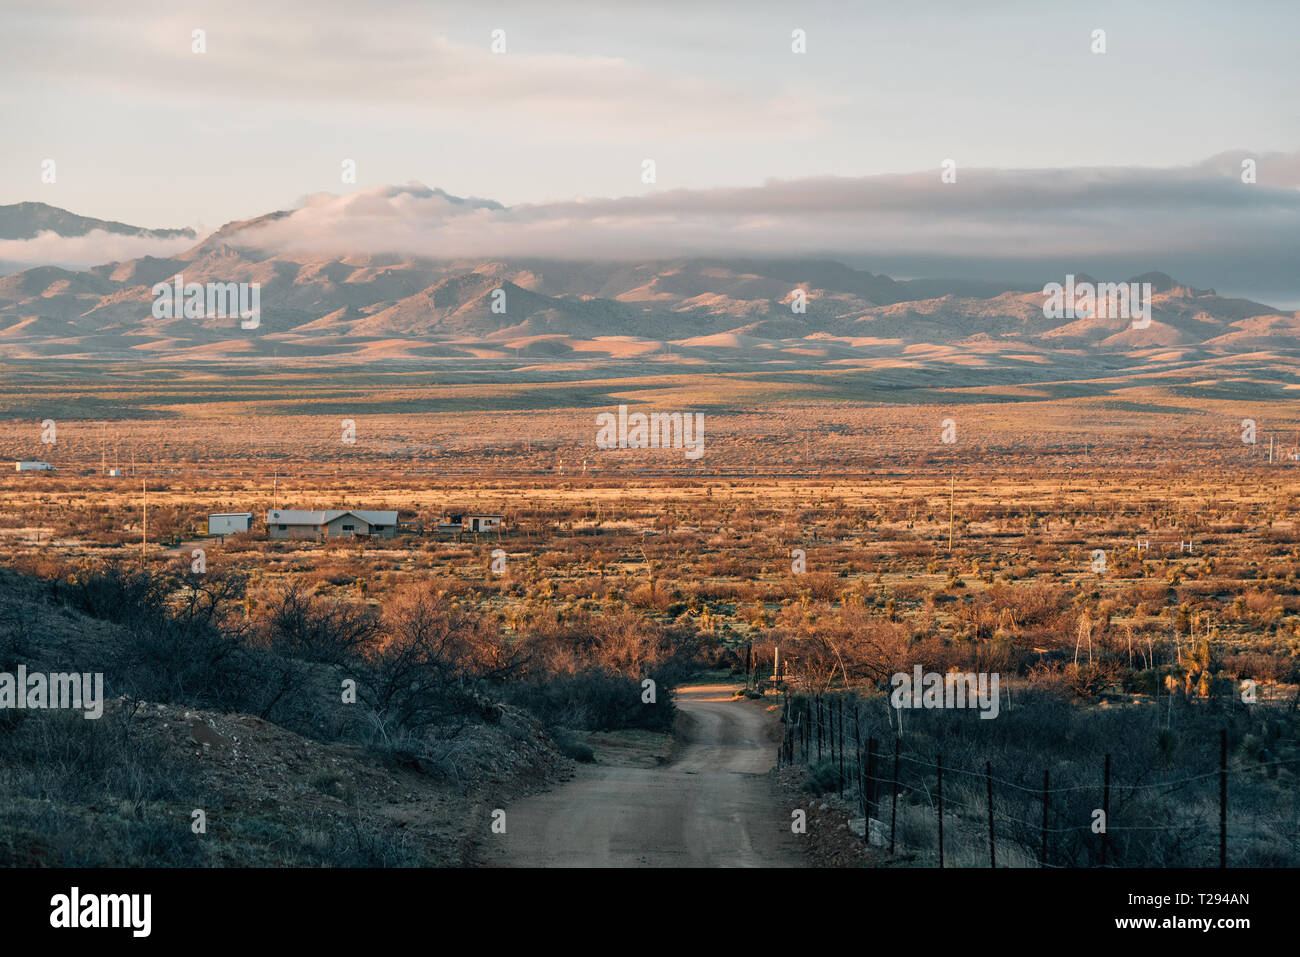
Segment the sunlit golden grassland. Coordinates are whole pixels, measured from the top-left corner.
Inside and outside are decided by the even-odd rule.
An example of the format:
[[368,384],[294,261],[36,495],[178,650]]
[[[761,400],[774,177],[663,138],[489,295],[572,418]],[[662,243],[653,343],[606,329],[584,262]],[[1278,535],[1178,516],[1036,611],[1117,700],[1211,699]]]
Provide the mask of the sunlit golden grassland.
[[[860,609],[903,624],[954,659],[995,654],[1020,668],[1074,648],[1083,628],[1094,648],[1122,648],[1125,665],[1163,663],[1171,637],[1212,641],[1220,659],[1249,653],[1269,680],[1294,681],[1300,617],[1300,464],[1291,461],[1300,413],[1274,391],[1187,384],[1057,384],[881,390],[867,378],[817,373],[630,376],[597,381],[482,381],[429,370],[313,370],[299,368],[108,370],[99,376],[11,376],[2,394],[8,421],[0,445],[5,458],[50,460],[56,473],[0,473],[0,539],[12,563],[184,562],[201,546],[210,568],[249,576],[251,604],[289,578],[302,578],[321,593],[374,603],[409,580],[435,580],[459,601],[489,610],[508,628],[542,611],[626,609],[703,629],[731,648],[772,642],[801,623]],[[394,509],[425,532],[382,542],[269,542],[262,531],[271,507]],[[622,404],[648,411],[703,412],[705,454],[689,461],[680,449],[602,450],[595,447],[596,415]],[[505,533],[449,539],[433,533],[443,512],[457,508],[503,513]],[[199,537],[209,512],[254,512],[254,533],[222,541]],[[495,548],[507,552],[504,575],[488,568]],[[44,419],[55,420],[57,442],[41,443]],[[1256,422],[1256,443],[1241,441],[1246,418]],[[792,571],[794,549],[805,554],[806,573]],[[1094,572],[1096,551],[1106,552],[1106,571]],[[956,441],[941,441],[947,419]]]

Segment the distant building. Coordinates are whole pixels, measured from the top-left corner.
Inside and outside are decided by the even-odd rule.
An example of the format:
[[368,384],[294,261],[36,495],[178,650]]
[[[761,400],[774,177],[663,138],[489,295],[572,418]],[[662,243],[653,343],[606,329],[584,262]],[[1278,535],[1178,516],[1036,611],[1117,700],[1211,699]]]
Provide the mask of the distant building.
[[252,513],[219,513],[210,515],[208,522],[208,535],[219,535],[236,534],[249,531],[252,523]]
[[123,477],[124,473],[122,469],[115,468],[108,470],[107,475],[110,477]]
[[29,461],[17,461],[16,466],[16,472],[31,471],[53,471],[54,467],[49,462]]
[[269,538],[284,539],[316,539],[332,537],[369,537],[392,538],[397,533],[398,511],[342,510],[272,510],[267,513],[267,533]]
[[500,531],[505,517],[499,514],[460,512],[447,513],[437,527],[440,532],[449,533]]

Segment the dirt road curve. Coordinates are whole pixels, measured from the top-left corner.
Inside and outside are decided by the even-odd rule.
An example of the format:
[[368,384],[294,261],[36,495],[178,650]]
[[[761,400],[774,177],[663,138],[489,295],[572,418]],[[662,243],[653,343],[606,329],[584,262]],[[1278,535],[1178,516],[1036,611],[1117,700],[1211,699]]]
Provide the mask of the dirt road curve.
[[774,717],[753,701],[733,700],[727,686],[693,686],[680,689],[676,702],[683,713],[672,762],[655,768],[582,765],[577,777],[556,790],[526,799],[506,808],[507,832],[484,840],[480,856],[487,866],[653,866],[719,867],[798,866],[804,862],[791,829],[790,809],[782,805],[767,773],[775,759],[779,732]]

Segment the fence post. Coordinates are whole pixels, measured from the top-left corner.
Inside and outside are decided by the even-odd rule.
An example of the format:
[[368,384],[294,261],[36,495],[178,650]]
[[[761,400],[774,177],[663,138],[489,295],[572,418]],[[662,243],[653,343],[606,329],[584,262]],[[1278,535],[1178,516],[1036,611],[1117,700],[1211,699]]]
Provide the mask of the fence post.
[[828,701],[827,715],[828,731],[830,747],[830,756],[833,767],[836,761],[836,752],[835,699],[831,697]]
[[834,769],[836,758],[835,735],[835,705],[834,698],[828,698],[827,705],[826,715],[828,742],[828,747],[832,769]]
[[1043,805],[1040,864],[1046,868],[1047,861],[1048,819],[1049,793],[1049,771],[1045,770],[1043,776],[1043,784],[1042,801]]
[[867,792],[864,797],[868,830],[873,809],[876,803],[877,790],[875,784],[876,775],[874,746],[875,742],[874,737],[869,737],[867,744],[867,768],[866,772]]
[[[859,721],[859,707],[855,696],[854,717],[855,747],[855,753],[857,761],[857,769],[856,773],[859,802],[864,808],[864,817],[869,818],[869,813],[865,807],[865,790],[863,776],[862,754]],[[866,831],[863,836],[868,836]]]
[[816,700],[817,716],[817,759],[820,764],[822,757],[822,741],[823,731],[822,702],[819,695]]
[[989,847],[990,855],[990,868],[996,868],[994,825],[993,794],[991,772],[991,762],[986,761],[986,776],[988,811]]
[[943,775],[942,756],[937,754],[938,783],[937,788],[938,834],[939,869],[944,867],[943,818],[942,781]]
[[844,796],[844,702],[842,696],[839,700],[839,793],[841,800]]
[[1220,834],[1219,868],[1227,868],[1227,728],[1221,730],[1220,741]]
[[893,782],[890,839],[890,854],[893,855],[895,851],[896,816],[899,785],[899,761],[900,737],[895,737],[895,746]]
[[797,734],[797,744],[806,764],[807,750],[806,742],[807,710],[807,704],[805,700],[800,711],[800,717]]
[[782,767],[787,749],[790,731],[790,722],[791,718],[787,702],[782,714],[782,737],[781,742],[778,748],[778,759],[776,765],[779,770]]
[[794,731],[794,736],[792,742],[791,763],[794,764],[797,758],[798,752],[802,745],[803,729],[805,722],[805,717],[801,708],[798,714],[798,719]]
[[803,742],[804,758],[805,764],[811,764],[811,753],[813,741],[813,706],[811,701],[805,700],[805,727],[803,731]]
[[784,704],[784,708],[787,720],[786,734],[783,742],[783,746],[785,751],[785,760],[787,765],[793,763],[793,730],[795,717],[791,706],[791,702],[788,690],[783,693]]
[[1110,816],[1109,812],[1111,756],[1108,752],[1105,756],[1104,773],[1103,814],[1104,827],[1101,837],[1101,866],[1106,866],[1107,860],[1108,831],[1110,826]]

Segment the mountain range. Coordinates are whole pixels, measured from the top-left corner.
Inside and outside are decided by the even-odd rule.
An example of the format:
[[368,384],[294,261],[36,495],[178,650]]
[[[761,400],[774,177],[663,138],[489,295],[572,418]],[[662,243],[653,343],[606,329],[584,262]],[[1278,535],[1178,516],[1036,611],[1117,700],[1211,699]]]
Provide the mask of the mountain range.
[[[214,360],[311,357],[340,361],[447,360],[547,363],[654,361],[670,364],[822,365],[868,368],[931,365],[1032,370],[1035,378],[1137,361],[1210,364],[1234,357],[1273,357],[1289,365],[1300,352],[1300,314],[1190,286],[1158,271],[1104,280],[1150,282],[1153,291],[1150,327],[1136,329],[1128,318],[1046,318],[1043,289],[981,281],[932,279],[897,280],[826,259],[743,259],[688,257],[639,263],[526,259],[456,261],[394,255],[315,255],[262,249],[248,240],[260,227],[290,214],[278,211],[257,219],[228,224],[176,256],[140,258],[77,270],[42,265],[0,277],[0,358],[165,359]],[[180,274],[185,283],[259,283],[261,320],[256,330],[241,329],[238,317],[155,318],[153,287]],[[38,202],[0,208],[0,237],[25,238],[44,230],[75,236],[97,229],[174,238],[184,230],[150,230],[85,218]],[[1080,270],[1076,283],[1093,279]]]

